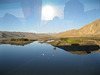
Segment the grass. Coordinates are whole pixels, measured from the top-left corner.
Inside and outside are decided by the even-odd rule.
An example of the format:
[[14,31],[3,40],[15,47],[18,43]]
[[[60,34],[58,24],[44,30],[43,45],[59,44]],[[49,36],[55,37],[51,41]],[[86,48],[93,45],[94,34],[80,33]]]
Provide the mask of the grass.
[[53,42],[53,45],[57,45],[57,42]]
[[61,41],[66,41],[70,38],[60,38]]
[[66,43],[73,44],[77,44],[83,42],[83,40],[70,40],[70,39],[66,41]]
[[66,41],[66,43],[73,44],[77,44],[83,42],[83,40],[72,40],[68,38],[60,38],[61,41]]

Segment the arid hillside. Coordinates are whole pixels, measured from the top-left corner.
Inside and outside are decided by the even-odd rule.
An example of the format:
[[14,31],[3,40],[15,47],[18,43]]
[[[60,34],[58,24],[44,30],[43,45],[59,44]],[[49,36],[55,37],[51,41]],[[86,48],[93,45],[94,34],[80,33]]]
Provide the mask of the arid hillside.
[[100,19],[99,19],[95,21],[87,25],[86,25],[83,27],[77,30],[72,29],[74,30],[72,30],[60,33],[53,35],[56,37],[100,37]]
[[38,34],[34,33],[22,32],[10,32],[0,31],[0,38],[18,38],[22,37],[29,38],[37,37],[50,36],[47,34]]

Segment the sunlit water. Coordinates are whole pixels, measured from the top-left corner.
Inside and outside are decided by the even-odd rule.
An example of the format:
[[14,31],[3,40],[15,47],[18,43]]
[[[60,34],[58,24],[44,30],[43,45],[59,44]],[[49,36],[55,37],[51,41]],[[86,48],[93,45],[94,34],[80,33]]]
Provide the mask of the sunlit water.
[[58,48],[55,51],[54,47],[48,44],[44,43],[45,44],[41,44],[37,41],[30,44],[23,46],[8,45],[2,44],[4,45],[0,45],[0,75],[100,75],[100,53],[95,52],[90,54],[84,55],[79,55],[73,54],[71,53]]

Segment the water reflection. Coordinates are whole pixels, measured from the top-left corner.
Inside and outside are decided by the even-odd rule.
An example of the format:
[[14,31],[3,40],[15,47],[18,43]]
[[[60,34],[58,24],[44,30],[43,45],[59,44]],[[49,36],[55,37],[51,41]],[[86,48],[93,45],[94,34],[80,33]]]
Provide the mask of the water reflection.
[[[57,48],[56,47],[57,47],[64,50],[73,54],[80,55],[84,55],[96,52],[100,52],[100,50],[98,49],[100,49],[99,45],[83,45],[75,44],[71,44],[73,45],[69,45],[65,46],[67,45],[61,46],[57,46],[55,47],[52,49],[57,50]],[[3,44],[7,44],[19,46],[24,46],[33,42],[35,41],[2,41],[1,40],[0,45]],[[43,44],[43,43],[42,42],[42,44]]]
[[73,44],[70,46],[65,46],[67,45],[63,46],[55,46],[57,47],[64,50],[69,52],[73,54],[82,55],[84,55],[96,52],[100,49],[99,45],[81,45],[77,44]]
[[[72,54],[61,49],[56,47],[56,51],[53,50],[53,46],[52,46],[48,44],[44,44],[46,43],[40,44],[40,43],[36,41],[37,42],[32,43],[29,45],[23,47],[15,46],[4,45],[0,45],[0,75],[98,75],[98,74],[100,75],[100,55],[99,53],[95,53],[88,55],[84,55],[86,56],[80,55],[82,56]],[[97,49],[96,47],[95,50]]]

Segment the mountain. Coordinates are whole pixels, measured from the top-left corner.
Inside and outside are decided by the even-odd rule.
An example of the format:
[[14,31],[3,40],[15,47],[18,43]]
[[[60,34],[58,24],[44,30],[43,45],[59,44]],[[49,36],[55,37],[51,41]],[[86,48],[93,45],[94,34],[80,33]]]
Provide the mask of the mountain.
[[95,21],[87,25],[86,25],[83,27],[77,30],[75,30],[75,29],[64,32],[53,35],[56,37],[100,37],[100,19],[99,19]]
[[22,32],[12,32],[0,31],[0,38],[18,38],[23,37],[28,38],[41,37],[45,37],[46,35],[46,37],[51,35],[45,34],[38,34],[34,33]]

